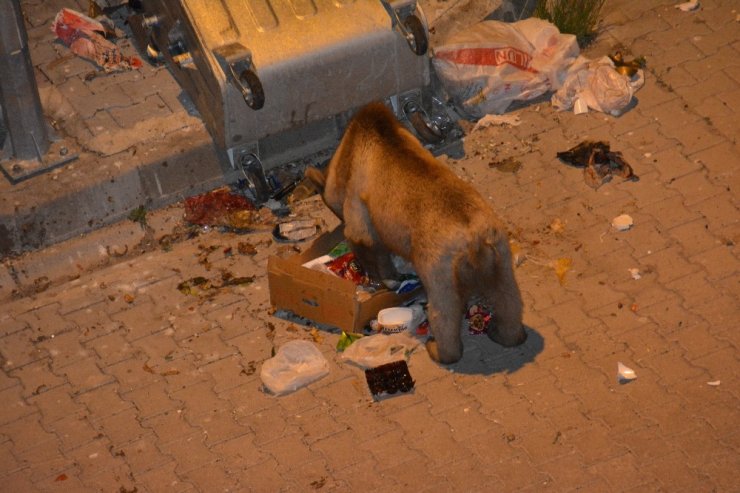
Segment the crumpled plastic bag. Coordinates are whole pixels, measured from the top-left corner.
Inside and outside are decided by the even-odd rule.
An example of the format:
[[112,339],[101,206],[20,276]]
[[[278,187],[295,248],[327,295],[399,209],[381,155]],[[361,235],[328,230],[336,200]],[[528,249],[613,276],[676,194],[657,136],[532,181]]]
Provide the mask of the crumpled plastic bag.
[[108,72],[142,67],[142,61],[136,56],[124,56],[118,47],[103,36],[106,30],[100,22],[72,9],[62,8],[56,16],[52,24],[51,29],[65,45],[66,45],[77,55],[92,60]]
[[363,368],[373,368],[385,364],[405,359],[407,354],[414,350],[418,346],[419,341],[405,333],[399,333],[387,335],[382,333],[364,337],[356,341],[346,348],[340,358]]
[[264,362],[261,369],[260,376],[264,385],[269,392],[278,396],[288,394],[324,377],[329,373],[328,361],[313,343],[303,340],[294,340],[286,343],[280,347],[274,357]]
[[512,23],[490,20],[481,22],[464,31],[455,34],[441,46],[434,50],[433,64],[445,89],[461,112],[476,119],[491,113],[503,113],[513,101],[524,101],[533,99],[549,91],[558,89],[564,81],[568,68],[579,55],[580,51],[574,35],[560,33],[556,25],[541,19],[530,18]]
[[640,68],[633,77],[618,73],[614,68],[614,62],[607,56],[591,61],[581,56],[575,61],[568,72],[564,85],[552,96],[552,106],[559,110],[569,110],[575,106],[575,113],[587,112],[587,108],[617,116],[631,103],[635,91],[642,87],[644,83],[644,71]]

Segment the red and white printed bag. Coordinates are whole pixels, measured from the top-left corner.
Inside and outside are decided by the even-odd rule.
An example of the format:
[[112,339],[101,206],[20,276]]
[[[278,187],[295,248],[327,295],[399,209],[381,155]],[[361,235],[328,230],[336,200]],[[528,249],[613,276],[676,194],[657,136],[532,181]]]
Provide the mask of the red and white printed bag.
[[471,118],[479,118],[487,114],[504,112],[514,100],[531,100],[547,92],[557,90],[564,82],[569,68],[580,52],[575,35],[561,34],[556,26],[542,19],[531,18],[512,23],[496,21],[483,21],[466,30],[455,34],[442,45],[434,49],[433,64],[447,92],[461,111]]

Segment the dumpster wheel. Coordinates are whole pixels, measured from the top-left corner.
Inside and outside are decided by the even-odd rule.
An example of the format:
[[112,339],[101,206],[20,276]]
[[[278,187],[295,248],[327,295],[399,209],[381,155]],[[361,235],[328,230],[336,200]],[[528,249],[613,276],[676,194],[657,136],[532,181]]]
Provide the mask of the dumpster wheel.
[[416,132],[423,143],[437,144],[445,140],[444,132],[428,118],[421,106],[415,99],[410,99],[404,103],[402,109],[404,114]]
[[423,55],[427,52],[428,46],[428,41],[425,29],[421,21],[417,16],[412,14],[406,17],[403,22],[404,26],[408,33],[408,41],[414,53],[419,56]]
[[239,77],[243,90],[242,91],[245,101],[249,107],[255,110],[259,110],[264,106],[265,98],[264,90],[258,76],[251,70],[243,70]]

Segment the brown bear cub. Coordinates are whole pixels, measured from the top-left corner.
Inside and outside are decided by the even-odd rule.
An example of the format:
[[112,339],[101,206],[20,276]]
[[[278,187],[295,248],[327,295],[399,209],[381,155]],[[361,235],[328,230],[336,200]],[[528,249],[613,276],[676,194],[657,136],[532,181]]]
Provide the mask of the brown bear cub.
[[378,280],[391,279],[397,276],[390,254],[398,255],[412,264],[427,293],[429,322],[433,338],[427,345],[430,356],[440,363],[454,363],[462,357],[461,324],[468,300],[477,296],[493,308],[493,323],[488,329],[488,337],[506,347],[524,343],[527,336],[522,324],[522,304],[520,292],[514,276],[508,239],[503,226],[489,205],[471,185],[463,181],[425,149],[411,133],[405,129],[386,106],[380,103],[372,103],[361,109],[350,122],[325,172],[309,167],[305,175],[318,186],[327,205],[345,224],[345,235],[357,257],[370,276]]

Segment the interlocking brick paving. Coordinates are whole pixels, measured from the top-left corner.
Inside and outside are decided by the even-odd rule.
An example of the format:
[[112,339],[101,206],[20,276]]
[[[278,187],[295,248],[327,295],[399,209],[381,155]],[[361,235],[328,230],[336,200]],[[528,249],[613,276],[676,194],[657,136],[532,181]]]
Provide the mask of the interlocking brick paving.
[[[740,300],[737,245],[740,233],[737,196],[738,132],[733,110],[740,96],[740,48],[736,6],[732,1],[704,0],[697,12],[684,13],[663,2],[607,1],[601,34],[585,55],[596,58],[617,46],[647,58],[646,85],[636,95],[639,102],[624,115],[555,113],[546,101],[517,110],[523,124],[517,127],[489,127],[467,135],[465,159],[442,159],[492,201],[526,256],[516,273],[524,297],[528,342],[507,350],[482,337],[464,335],[465,357],[446,368],[431,362],[422,347],[410,355],[409,369],[417,384],[413,393],[374,403],[361,371],[336,357],[337,334],[322,330],[317,345],[329,359],[330,375],[286,397],[267,396],[261,387],[259,368],[282,343],[295,339],[315,340],[306,329],[271,313],[266,273],[267,257],[280,249],[265,232],[243,236],[212,230],[164,248],[116,257],[126,243],[143,241],[144,229],[128,224],[90,234],[84,255],[72,258],[55,246],[17,263],[0,280],[27,286],[46,273],[53,282],[48,289],[26,290],[14,297],[5,286],[0,328],[0,481],[6,491],[222,492],[226,491],[738,491],[740,462],[737,337]],[[165,69],[84,79],[91,66],[49,44],[48,24],[63,2],[28,2],[27,23],[42,75],[75,106],[91,137],[124,132],[152,112],[171,131],[183,122],[176,109],[173,79]],[[580,170],[564,166],[554,155],[586,138],[606,139],[629,160],[641,181],[623,183],[619,177],[595,191],[585,184]],[[257,279],[252,284],[227,288],[204,298],[178,292],[177,284],[196,276],[216,276],[220,269]],[[182,208],[174,207],[149,215],[155,241],[181,223]],[[337,223],[315,197],[301,206],[329,227]],[[515,175],[490,168],[488,163],[509,157],[523,162]],[[618,360],[636,370],[637,380],[622,386],[616,381]],[[613,231],[610,219],[624,212],[636,219],[632,230]],[[246,238],[258,249],[255,256],[222,253]],[[561,284],[551,264],[561,257],[573,260]],[[453,5],[422,1],[432,19]],[[108,105],[90,106],[95,94],[109,95]],[[54,281],[56,274],[72,268],[76,279]],[[210,269],[201,261],[203,249],[213,246]]]

